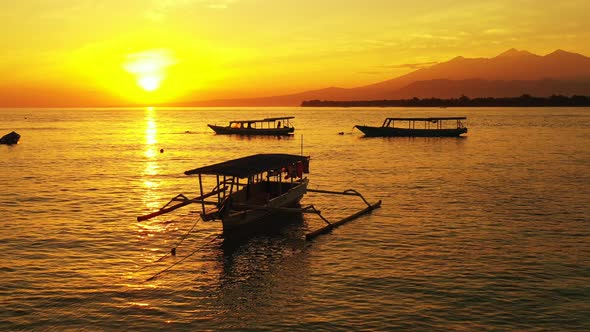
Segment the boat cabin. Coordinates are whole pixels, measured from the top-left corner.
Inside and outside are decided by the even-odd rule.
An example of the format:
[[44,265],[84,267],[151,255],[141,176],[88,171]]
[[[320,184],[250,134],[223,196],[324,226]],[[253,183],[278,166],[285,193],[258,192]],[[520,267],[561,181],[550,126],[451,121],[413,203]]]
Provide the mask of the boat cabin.
[[[200,197],[204,197],[200,202],[202,206],[202,216],[204,220],[221,219],[224,223],[224,229],[231,225],[231,217],[237,212],[249,210],[261,210],[265,207],[272,208],[284,207],[298,202],[306,191],[307,179],[302,175],[309,172],[309,157],[286,154],[257,154],[194,169],[185,172],[186,175],[198,175],[199,183]],[[207,211],[204,205],[214,205],[214,209]],[[206,186],[213,187],[208,193],[203,190]],[[212,201],[204,201],[210,197],[217,198]]]
[[229,122],[229,127],[235,129],[264,129],[287,128],[293,127],[289,121],[295,117],[291,116],[289,117],[282,117],[268,118],[257,120],[237,120]]
[[391,117],[385,119],[380,127],[363,125],[355,125],[354,127],[359,129],[367,137],[458,137],[462,134],[467,133],[468,129],[464,126],[462,122],[467,117],[432,117],[420,118],[409,117],[397,118]]
[[289,121],[295,117],[283,117],[267,118],[259,120],[240,120],[230,121],[228,126],[221,126],[210,124],[207,125],[218,134],[256,135],[273,135],[277,136],[284,135],[289,135],[293,133],[295,129]]
[[[416,118],[409,117],[403,118],[397,118],[391,117],[385,119],[381,127],[388,128],[396,128],[419,129],[435,129],[439,130],[444,129],[461,129],[465,127],[462,121],[468,119],[465,117],[438,117]],[[397,127],[395,125],[396,121],[402,124]],[[416,123],[419,123],[418,128],[416,127]]]

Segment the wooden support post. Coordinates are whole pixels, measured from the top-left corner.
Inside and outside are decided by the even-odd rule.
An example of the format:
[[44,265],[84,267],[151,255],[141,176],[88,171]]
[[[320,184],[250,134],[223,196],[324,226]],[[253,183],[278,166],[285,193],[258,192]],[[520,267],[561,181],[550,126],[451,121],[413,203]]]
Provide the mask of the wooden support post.
[[[220,179],[219,175],[216,175],[216,180],[218,189],[219,188],[221,188],[220,181],[219,183]],[[219,191],[217,195],[218,197],[218,202],[222,201],[221,200],[221,194]]]
[[[228,188],[225,187],[209,193],[192,199],[185,198],[187,197],[182,194],[178,195],[165,205],[157,211],[141,216],[137,216],[137,221],[141,222],[166,213],[170,212],[187,205],[194,203],[202,202],[202,204],[213,204],[210,202],[205,202],[204,199],[216,194],[220,191],[224,191]],[[173,202],[180,202],[175,205],[168,207]]]
[[[203,192],[202,175],[200,174],[198,174],[199,180],[200,191],[200,195],[202,196],[204,195]],[[204,214],[206,213],[205,209],[205,205],[203,201],[202,206],[202,213]]]
[[250,190],[252,181],[252,177],[250,175],[247,179],[246,190],[246,201],[248,201],[250,197]]
[[[226,184],[226,177],[224,174],[223,179],[224,187]],[[225,190],[223,193],[223,200],[225,200],[226,196],[227,196]],[[220,201],[219,201],[220,203],[222,202]],[[231,188],[230,191],[231,193]]]

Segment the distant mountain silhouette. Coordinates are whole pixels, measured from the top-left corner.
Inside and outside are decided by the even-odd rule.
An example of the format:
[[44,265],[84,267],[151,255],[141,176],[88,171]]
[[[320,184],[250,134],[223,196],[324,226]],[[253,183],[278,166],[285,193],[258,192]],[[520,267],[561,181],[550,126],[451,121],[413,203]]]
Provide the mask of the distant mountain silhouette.
[[427,81],[417,81],[412,83],[407,86],[397,90],[391,94],[391,98],[398,99],[418,97],[419,98],[428,98],[432,97],[443,98],[454,98],[463,95],[471,97],[510,97],[525,94],[544,97],[554,95],[590,95],[590,79],[560,80],[551,79],[531,80],[512,80],[508,81],[502,80],[487,80],[477,79],[455,80],[436,79]]
[[492,58],[466,58],[459,56],[448,61],[436,64],[430,67],[420,69],[399,77],[369,85],[348,89],[335,87],[286,95],[261,98],[234,99],[181,103],[176,105],[186,106],[295,106],[306,100],[375,100],[409,98],[415,97],[424,98],[452,98],[464,95],[471,97],[511,97],[526,94],[543,97],[557,94],[566,95],[590,95],[590,58],[579,54],[558,50],[544,56],[540,56],[523,50],[510,49]]

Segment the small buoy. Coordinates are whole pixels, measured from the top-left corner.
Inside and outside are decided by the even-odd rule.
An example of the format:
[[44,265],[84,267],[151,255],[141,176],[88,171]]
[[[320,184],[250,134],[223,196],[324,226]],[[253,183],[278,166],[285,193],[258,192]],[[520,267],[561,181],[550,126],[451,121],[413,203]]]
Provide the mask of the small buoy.
[[171,250],[171,254],[172,256],[176,256],[176,248],[172,248]]
[[164,149],[160,149],[160,153],[163,153],[164,151]]

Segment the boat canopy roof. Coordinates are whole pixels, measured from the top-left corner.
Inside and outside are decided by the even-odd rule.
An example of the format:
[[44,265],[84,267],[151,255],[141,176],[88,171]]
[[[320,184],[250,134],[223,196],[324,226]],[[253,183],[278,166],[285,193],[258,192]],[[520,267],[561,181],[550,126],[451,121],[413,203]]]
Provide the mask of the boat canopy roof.
[[185,171],[185,175],[201,174],[216,175],[233,176],[243,178],[261,173],[267,171],[279,169],[300,161],[303,162],[309,159],[309,157],[287,154],[257,154],[198,168],[191,170]]
[[386,120],[391,120],[396,121],[400,120],[405,121],[426,121],[447,120],[465,120],[468,118],[464,117],[429,117],[423,118],[415,117],[417,118],[411,117],[404,117],[396,118],[390,117],[392,118],[386,118]]
[[230,121],[230,123],[244,123],[263,122],[272,122],[280,120],[284,120],[293,119],[294,117],[295,116],[290,116],[288,117],[281,117],[269,118],[254,120],[240,120]]

